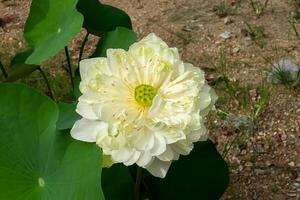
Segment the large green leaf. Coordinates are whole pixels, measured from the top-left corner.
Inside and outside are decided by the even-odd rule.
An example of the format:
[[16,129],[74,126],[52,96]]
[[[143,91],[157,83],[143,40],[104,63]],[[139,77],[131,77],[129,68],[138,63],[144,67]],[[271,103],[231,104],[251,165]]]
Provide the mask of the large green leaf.
[[77,102],[70,103],[66,103],[60,102],[59,104],[58,102],[59,112],[59,117],[57,123],[57,129],[60,130],[71,129],[75,122],[81,118],[82,117],[75,112],[76,108]]
[[166,177],[164,179],[154,178],[146,174],[146,179],[144,183],[147,189],[151,188],[148,192],[151,200],[163,200],[170,199],[175,200],[190,199],[213,200],[219,199],[225,191],[228,185],[229,178],[227,165],[215,148],[211,141],[204,142],[198,142],[189,156],[181,156],[179,160],[174,162],[171,166]]
[[33,51],[26,61],[26,63],[31,64],[40,64],[47,59],[58,53],[60,49],[67,45],[76,34],[80,31],[83,21],[83,16],[76,10],[76,6],[77,0],[32,0],[32,2],[29,16],[25,25],[24,34],[27,41],[33,49]]
[[39,67],[38,65],[28,64],[17,64],[13,66],[15,67],[9,69],[8,74],[8,78],[4,81],[7,82],[13,82],[19,79],[27,77],[29,75],[36,70],[40,68]]
[[117,8],[107,5],[100,3],[99,0],[79,0],[77,6],[78,11],[82,13],[84,17],[84,20],[83,27],[87,29],[89,32],[94,34],[100,36],[105,32],[112,31],[118,26],[126,27],[127,28],[132,29],[132,26],[130,18],[125,12]]
[[119,48],[123,49],[128,50],[129,46],[135,42],[136,42],[137,37],[136,33],[129,29],[121,27],[117,27],[115,30],[108,33],[101,39],[100,40],[98,43],[94,53],[93,53],[92,57],[106,57],[106,50],[110,48]]
[[104,198],[101,190],[100,178],[101,180],[101,151],[94,145],[73,140],[68,132],[60,132],[56,130],[56,122],[58,118],[58,109],[56,104],[52,100],[27,86],[14,84],[0,84],[0,103],[1,107],[0,112],[0,199],[11,200],[92,200],[100,200]]
[[32,52],[32,50],[33,49],[29,48],[24,51],[16,54],[14,58],[12,59],[9,70],[8,71],[8,78],[4,81],[7,82],[13,82],[19,79],[27,77],[29,75],[36,70],[38,70],[40,66],[39,65],[29,64],[25,64],[25,62],[28,57]]
[[32,54],[33,50],[32,48],[27,48],[29,49],[25,49],[24,51],[17,53],[13,59],[12,60],[10,64],[11,67],[14,67],[15,65],[22,64],[26,63],[27,58]]
[[122,164],[115,164],[109,168],[103,168],[102,175],[102,186],[106,199],[111,200],[133,200],[134,198],[134,181],[131,176],[128,169],[129,168]]

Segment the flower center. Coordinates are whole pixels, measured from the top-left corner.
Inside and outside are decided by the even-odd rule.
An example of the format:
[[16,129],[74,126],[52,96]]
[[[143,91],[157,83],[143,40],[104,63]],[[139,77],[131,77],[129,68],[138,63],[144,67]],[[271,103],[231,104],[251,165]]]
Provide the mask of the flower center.
[[157,93],[157,90],[153,87],[149,85],[145,84],[141,84],[135,88],[135,92],[134,93],[135,99],[140,105],[150,107],[152,104],[153,99]]

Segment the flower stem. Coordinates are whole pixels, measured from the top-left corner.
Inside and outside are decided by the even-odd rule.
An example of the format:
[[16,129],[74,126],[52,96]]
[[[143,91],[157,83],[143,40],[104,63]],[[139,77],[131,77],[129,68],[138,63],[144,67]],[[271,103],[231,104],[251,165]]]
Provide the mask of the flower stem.
[[8,75],[4,67],[1,62],[0,60],[0,67],[3,74],[5,78],[8,78]]
[[69,54],[68,47],[66,46],[64,47],[67,60],[68,66],[69,75],[71,80],[72,88],[74,91],[74,82],[72,70],[70,57]]
[[90,33],[88,31],[82,43],[79,54],[78,65],[79,67],[79,63],[82,59],[82,57],[84,50],[85,45],[88,40],[88,37]]
[[142,168],[140,167],[137,168],[136,181],[135,186],[134,199],[136,200],[140,200],[140,189],[142,177]]
[[47,86],[49,93],[50,97],[54,100],[55,100],[54,97],[50,84],[47,77],[44,72],[41,68],[40,66],[38,69],[42,76]]

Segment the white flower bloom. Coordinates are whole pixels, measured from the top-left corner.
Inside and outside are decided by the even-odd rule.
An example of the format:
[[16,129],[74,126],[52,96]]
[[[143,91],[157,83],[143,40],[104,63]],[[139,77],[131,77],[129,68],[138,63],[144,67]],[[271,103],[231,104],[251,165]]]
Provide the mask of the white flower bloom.
[[108,49],[106,57],[88,59],[80,61],[80,72],[82,80],[80,86],[81,96],[76,110],[83,118],[75,123],[71,131],[72,138],[88,142],[96,142],[103,150],[104,158],[107,158],[108,165],[114,163],[123,163],[127,165],[135,164],[146,169],[155,176],[164,178],[172,161],[178,159],[180,155],[188,155],[193,148],[193,143],[199,141],[208,139],[204,123],[204,118],[215,102],[216,96],[211,88],[206,84],[203,71],[191,64],[182,62],[176,48],[169,48],[166,43],[154,34],[150,34],[140,41],[131,45],[128,51],[120,49]]

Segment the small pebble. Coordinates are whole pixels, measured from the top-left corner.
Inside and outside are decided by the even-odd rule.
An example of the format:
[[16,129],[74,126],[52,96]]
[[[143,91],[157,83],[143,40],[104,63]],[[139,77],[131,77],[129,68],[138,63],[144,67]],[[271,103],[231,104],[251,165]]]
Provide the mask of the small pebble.
[[266,166],[269,167],[274,164],[271,163],[273,162],[268,161],[266,161]]
[[253,163],[249,162],[246,162],[245,165],[247,167],[253,167]]
[[287,196],[292,197],[296,197],[296,193],[288,193]]
[[295,163],[293,161],[287,164],[290,165],[288,166],[295,167]]
[[219,35],[219,36],[226,40],[227,39],[229,39],[233,37],[235,35],[231,32],[226,31],[222,33]]
[[264,175],[268,174],[268,171],[266,170],[260,169],[256,169],[254,170],[257,175]]
[[300,183],[295,182],[294,184],[293,182],[293,186],[298,187],[300,187]]
[[189,26],[186,25],[181,29],[186,32],[191,32],[192,30]]
[[240,47],[236,47],[233,49],[233,53],[238,53],[240,51]]
[[233,22],[233,19],[229,17],[225,17],[224,20],[224,24],[227,25]]

